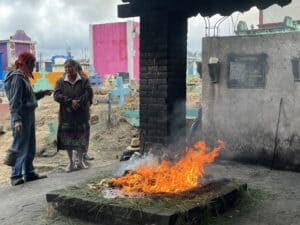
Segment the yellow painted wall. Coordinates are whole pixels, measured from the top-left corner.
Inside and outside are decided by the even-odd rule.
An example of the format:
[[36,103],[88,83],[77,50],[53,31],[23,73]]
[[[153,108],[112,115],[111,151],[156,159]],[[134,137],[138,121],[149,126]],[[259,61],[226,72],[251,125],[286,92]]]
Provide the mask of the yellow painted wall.
[[50,84],[54,86],[55,86],[57,80],[62,76],[63,76],[64,72],[49,72],[46,76],[46,77],[49,81]]
[[[45,77],[48,79],[50,84],[54,86],[53,87],[55,86],[57,80],[62,76],[63,76],[64,72],[51,72],[47,73]],[[30,82],[31,84],[35,84],[37,81],[37,80],[41,78],[41,74],[38,72],[33,72],[34,79],[31,79]],[[88,70],[83,72],[88,76],[90,75]]]
[[37,80],[41,78],[41,74],[37,72],[33,72],[33,75],[34,79],[30,79],[30,83],[33,84],[35,84]]

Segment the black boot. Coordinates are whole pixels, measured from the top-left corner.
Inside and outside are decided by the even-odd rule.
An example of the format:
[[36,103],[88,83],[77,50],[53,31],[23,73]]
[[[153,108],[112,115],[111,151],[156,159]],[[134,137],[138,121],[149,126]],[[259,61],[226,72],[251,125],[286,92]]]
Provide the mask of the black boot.
[[40,179],[48,178],[47,177],[46,175],[41,175],[34,173],[32,174],[31,174],[27,176],[24,177],[25,182],[28,182]]
[[11,185],[14,186],[24,184],[24,182],[23,178],[12,178],[11,181]]

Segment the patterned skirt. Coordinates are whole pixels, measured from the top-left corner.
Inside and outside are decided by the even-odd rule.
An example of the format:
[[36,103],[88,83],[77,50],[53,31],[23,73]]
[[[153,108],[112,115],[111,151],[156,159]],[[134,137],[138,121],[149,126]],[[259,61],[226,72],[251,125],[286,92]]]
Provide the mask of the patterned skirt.
[[87,151],[89,145],[90,127],[89,123],[68,122],[64,122],[64,123],[59,124],[57,136],[57,149],[60,150],[73,150],[85,152]]

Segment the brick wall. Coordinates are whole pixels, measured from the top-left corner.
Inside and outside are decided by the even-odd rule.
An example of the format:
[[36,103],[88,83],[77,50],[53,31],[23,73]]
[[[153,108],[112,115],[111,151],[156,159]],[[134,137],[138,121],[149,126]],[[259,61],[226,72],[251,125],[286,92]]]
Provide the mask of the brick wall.
[[140,119],[141,137],[142,145],[146,151],[155,146],[168,146],[180,137],[185,137],[185,110],[186,88],[185,82],[187,39],[187,19],[174,14],[160,14],[141,17],[141,24],[140,71]]

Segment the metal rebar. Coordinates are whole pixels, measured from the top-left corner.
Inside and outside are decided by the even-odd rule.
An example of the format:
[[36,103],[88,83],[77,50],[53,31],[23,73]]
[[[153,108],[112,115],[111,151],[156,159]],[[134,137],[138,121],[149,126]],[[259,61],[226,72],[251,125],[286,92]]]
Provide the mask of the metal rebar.
[[281,110],[283,101],[282,97],[280,100],[279,109],[278,117],[276,127],[275,137],[274,142],[273,157],[271,167],[272,170],[274,165],[276,155],[277,155],[278,138],[279,124],[280,124]]

